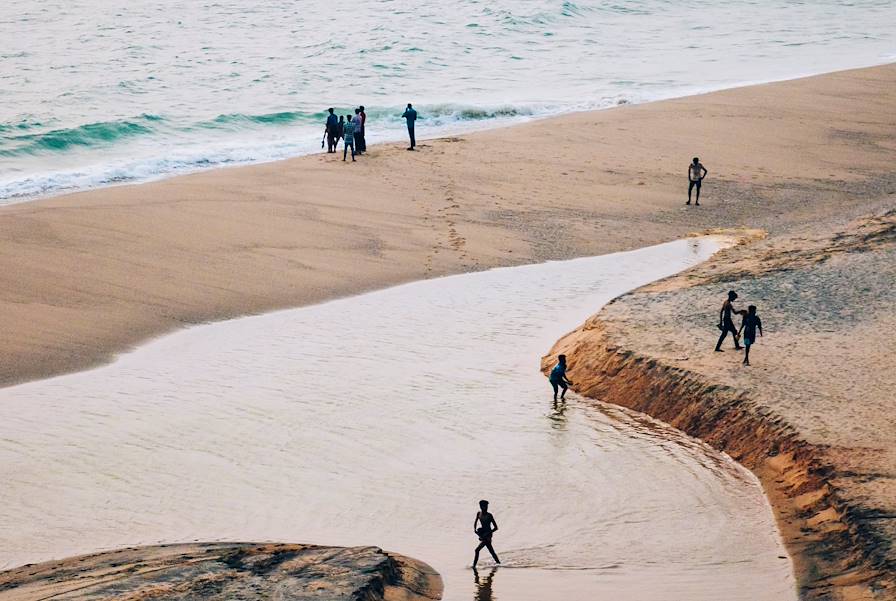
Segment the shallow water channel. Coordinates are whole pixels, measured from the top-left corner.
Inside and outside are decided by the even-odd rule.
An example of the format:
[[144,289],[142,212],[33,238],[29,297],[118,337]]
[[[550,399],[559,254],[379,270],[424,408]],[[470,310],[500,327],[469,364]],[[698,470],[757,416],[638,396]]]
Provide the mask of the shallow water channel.
[[[155,340],[101,368],[0,390],[0,568],[135,544],[200,540],[270,540],[338,545],[375,545],[427,561],[444,576],[447,600],[762,600],[796,599],[792,570],[757,479],[729,458],[645,416],[574,396],[555,409],[538,361],[554,341],[620,293],[703,261],[719,244],[710,238],[684,240],[627,253],[489,271],[419,282],[309,307],[195,327]],[[493,541],[505,566],[494,571],[485,553],[477,576],[471,569],[474,518],[479,498],[488,498],[500,528]]]

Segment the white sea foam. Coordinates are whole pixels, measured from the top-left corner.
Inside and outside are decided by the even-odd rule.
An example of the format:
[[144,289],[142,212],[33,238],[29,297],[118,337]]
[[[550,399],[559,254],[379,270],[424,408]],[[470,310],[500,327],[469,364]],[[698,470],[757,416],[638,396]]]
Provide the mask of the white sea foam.
[[[485,4],[471,0],[429,0],[398,6],[386,0],[359,0],[348,15],[334,10],[326,0],[308,0],[299,15],[291,6],[233,0],[209,6],[150,0],[71,3],[62,0],[13,2],[0,18],[0,33],[7,42],[0,61],[0,203],[72,190],[155,178],[212,167],[274,160],[319,151],[325,107],[333,104],[343,115],[357,104],[367,104],[371,142],[397,140],[405,136],[399,113],[409,100],[421,111],[417,134],[422,138],[498,126],[555,114],[658,99],[892,61],[896,55],[896,4],[888,0],[860,0],[852,3],[688,2],[671,4],[662,0],[565,2],[496,0]],[[346,34],[345,19],[354,24]]]

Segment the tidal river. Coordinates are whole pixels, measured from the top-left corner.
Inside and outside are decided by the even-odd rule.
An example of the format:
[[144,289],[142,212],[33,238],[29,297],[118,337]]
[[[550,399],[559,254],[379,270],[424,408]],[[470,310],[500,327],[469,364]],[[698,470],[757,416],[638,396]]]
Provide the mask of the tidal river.
[[[489,601],[628,599],[667,601],[796,599],[791,566],[757,479],[729,458],[650,418],[573,396],[554,408],[548,383],[539,372],[539,359],[555,340],[619,294],[702,261],[719,247],[713,239],[690,239],[615,255],[495,270],[419,282],[313,306],[191,328],[155,340],[101,368],[0,390],[0,568],[135,544],[203,540],[269,540],[337,545],[375,545],[425,560],[444,576],[446,599]],[[473,522],[479,498],[489,499],[500,528],[493,542],[505,565],[495,571],[485,556],[477,576],[470,568],[474,545]]]

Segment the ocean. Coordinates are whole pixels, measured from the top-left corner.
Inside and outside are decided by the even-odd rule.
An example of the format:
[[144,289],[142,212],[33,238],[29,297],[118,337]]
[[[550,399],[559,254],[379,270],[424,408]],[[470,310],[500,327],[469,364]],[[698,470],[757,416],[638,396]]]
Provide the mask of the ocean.
[[16,0],[5,4],[0,23],[0,204],[80,189],[152,179],[212,167],[274,160],[320,151],[325,110],[332,105],[343,115],[361,103],[368,108],[368,138],[372,143],[403,139],[402,108],[410,101],[420,111],[419,138],[487,128],[568,112],[636,103],[753,83],[889,62],[896,59],[896,3],[891,0],[798,1],[543,0],[361,1],[342,4],[319,0],[257,2],[245,0],[185,3],[180,0]]

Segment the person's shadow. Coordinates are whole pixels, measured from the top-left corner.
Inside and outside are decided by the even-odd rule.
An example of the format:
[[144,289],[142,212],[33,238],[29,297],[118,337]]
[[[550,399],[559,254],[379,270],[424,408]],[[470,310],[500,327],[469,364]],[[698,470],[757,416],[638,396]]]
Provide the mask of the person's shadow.
[[494,566],[490,570],[484,578],[480,578],[479,571],[473,568],[475,587],[474,601],[495,601],[496,597],[493,596],[492,587],[492,582],[498,566]]

